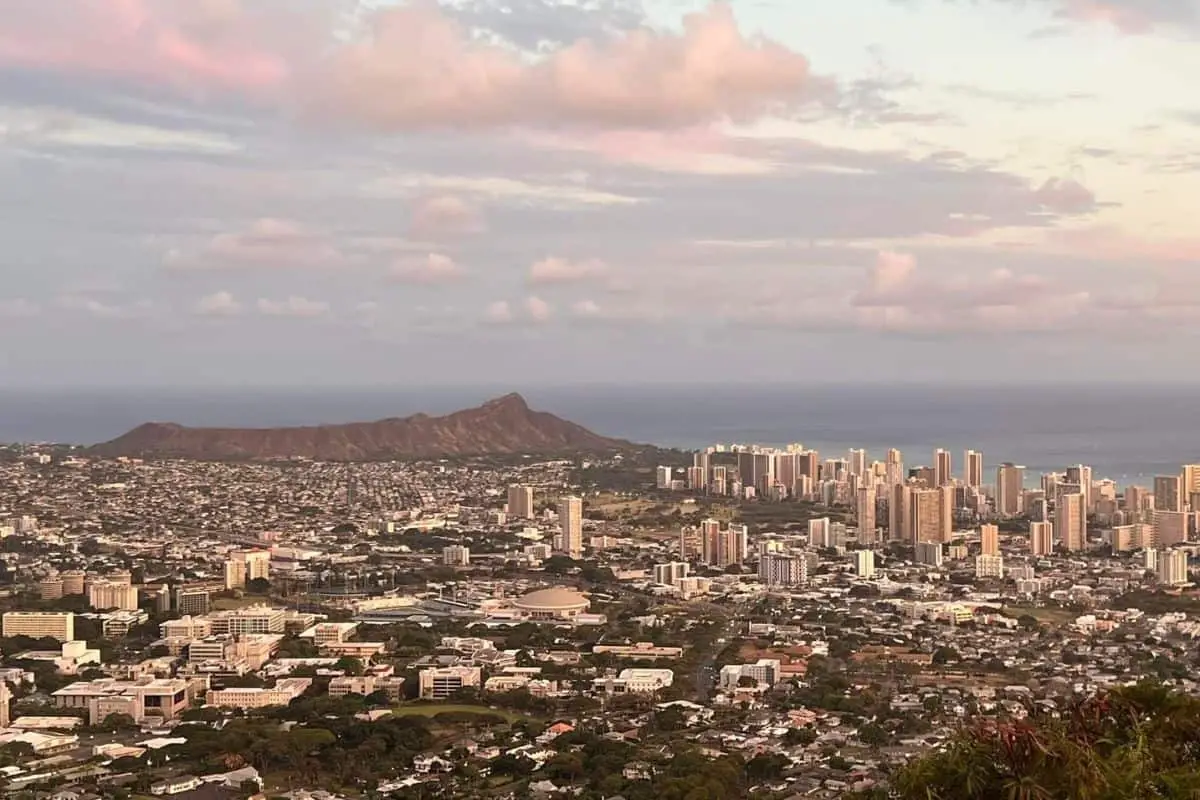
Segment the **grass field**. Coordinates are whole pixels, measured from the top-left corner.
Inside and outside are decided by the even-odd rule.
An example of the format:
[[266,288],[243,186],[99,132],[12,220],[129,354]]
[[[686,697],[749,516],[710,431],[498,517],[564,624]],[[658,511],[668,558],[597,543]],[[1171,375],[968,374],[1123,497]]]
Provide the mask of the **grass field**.
[[418,716],[433,717],[443,713],[453,713],[472,714],[482,716],[495,716],[500,717],[511,723],[523,719],[532,719],[529,715],[504,709],[458,704],[431,704],[427,705],[408,705],[396,706],[391,709],[395,716]]
[[1070,624],[1079,616],[1079,612],[1072,611],[1067,609],[1017,606],[1005,606],[1004,615],[1016,618],[1025,615],[1031,616],[1042,624],[1057,626]]

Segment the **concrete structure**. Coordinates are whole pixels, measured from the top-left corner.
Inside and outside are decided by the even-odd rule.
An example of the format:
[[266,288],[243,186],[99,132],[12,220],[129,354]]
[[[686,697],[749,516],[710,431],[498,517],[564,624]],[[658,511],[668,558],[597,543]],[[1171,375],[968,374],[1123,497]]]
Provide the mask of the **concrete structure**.
[[470,562],[470,557],[471,553],[468,547],[460,545],[450,545],[443,548],[442,555],[443,565],[450,566],[468,566]]
[[180,679],[145,678],[133,681],[123,681],[107,678],[93,681],[82,681],[71,684],[51,694],[56,706],[60,708],[79,708],[88,709],[92,724],[103,720],[105,716],[96,716],[105,705],[101,701],[114,696],[135,697],[142,716],[133,715],[136,721],[141,721],[142,717],[153,717],[167,720],[176,718],[191,704],[192,692],[188,682]]
[[1190,514],[1182,511],[1170,511],[1156,510],[1153,514],[1153,525],[1156,544],[1160,547],[1166,548],[1185,543],[1188,539],[1189,522]]
[[278,681],[272,688],[230,688],[208,692],[205,701],[206,705],[216,707],[250,709],[286,705],[304,693],[312,683],[311,678],[285,678]]
[[1030,551],[1032,555],[1048,555],[1054,552],[1054,530],[1051,522],[1031,522],[1029,535]]
[[1025,467],[1006,462],[997,468],[996,497],[996,512],[1002,516],[1016,516],[1022,512],[1022,494],[1024,486],[1024,479]]
[[981,554],[985,556],[1000,556],[999,543],[999,529],[997,525],[986,524],[981,526],[980,532],[981,542]]
[[1154,494],[1153,507],[1155,511],[1179,512],[1183,511],[1184,494],[1181,490],[1181,476],[1174,475],[1172,476],[1157,476],[1154,480]]
[[1054,537],[1068,552],[1082,551],[1086,545],[1086,521],[1085,496],[1081,493],[1067,493],[1059,496],[1054,514]]
[[858,488],[856,495],[856,522],[858,529],[858,542],[866,544],[874,544],[877,539],[876,504],[876,493],[873,485]]
[[941,486],[933,489],[909,489],[907,500],[908,521],[907,526],[913,544],[924,542],[944,543],[950,541],[953,531],[954,486]]
[[513,601],[512,605],[527,619],[534,621],[569,621],[588,610],[590,602],[584,594],[564,587],[554,587],[531,592]]
[[952,456],[950,452],[944,449],[938,448],[934,454],[934,468],[933,487],[941,487],[951,484],[953,479],[952,462]]
[[444,700],[461,690],[468,687],[479,688],[481,684],[482,673],[480,667],[453,666],[449,667],[430,668],[419,671],[419,696],[423,699]]
[[875,573],[874,552],[870,550],[860,550],[855,552],[855,571],[858,576],[865,579],[869,579],[873,578]]
[[762,582],[771,587],[781,586],[786,587],[807,585],[808,573],[808,564],[805,558],[793,555],[767,553],[760,556],[758,567],[758,576]]
[[3,637],[23,636],[35,639],[46,638],[53,638],[63,642],[74,640],[74,614],[69,612],[47,612],[14,611],[4,613],[1,625]]
[[673,684],[674,672],[668,669],[643,669],[624,669],[616,676],[597,677],[593,681],[593,689],[609,694],[651,694],[669,687]]
[[521,485],[509,485],[507,492],[508,517],[515,519],[532,519],[534,515],[534,491],[532,487]]
[[89,604],[94,608],[100,610],[116,609],[126,611],[132,611],[138,609],[138,592],[136,588],[127,583],[115,581],[103,581],[90,584],[87,591]]
[[573,559],[578,559],[582,557],[582,530],[583,508],[582,499],[576,496],[567,496],[560,502],[558,510],[560,526],[560,539],[559,550]]
[[941,567],[944,561],[944,550],[942,544],[938,542],[917,542],[915,549],[915,556],[917,563],[935,567]]
[[1161,584],[1169,586],[1179,586],[1189,583],[1188,568],[1188,553],[1184,550],[1162,550],[1159,555],[1156,567],[1157,580]]
[[1002,579],[1004,576],[1004,560],[1002,556],[996,555],[979,555],[975,561],[975,573],[977,578],[993,578]]
[[968,449],[964,455],[964,482],[968,487],[979,488],[983,486],[984,465],[982,453],[974,450]]
[[656,564],[654,567],[654,582],[657,584],[673,586],[677,580],[688,577],[689,571],[689,565],[685,562],[670,562],[663,564]]

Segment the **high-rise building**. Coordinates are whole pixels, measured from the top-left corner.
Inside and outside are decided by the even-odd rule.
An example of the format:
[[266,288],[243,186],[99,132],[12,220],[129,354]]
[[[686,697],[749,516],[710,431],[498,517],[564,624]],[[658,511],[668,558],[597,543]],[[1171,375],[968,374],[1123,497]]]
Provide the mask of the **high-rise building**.
[[798,474],[797,469],[800,454],[793,452],[779,453],[775,456],[776,461],[774,469],[775,482],[786,489],[789,494],[793,494],[795,490],[795,485]]
[[507,492],[508,516],[513,519],[533,519],[535,509],[534,500],[534,491],[532,487],[524,485],[510,485]]
[[1172,586],[1188,584],[1188,553],[1184,550],[1164,550],[1159,553],[1156,567],[1157,579],[1160,584]]
[[1024,467],[1007,462],[997,468],[996,495],[996,512],[1003,516],[1016,516],[1022,513],[1022,501],[1021,497],[1024,484]]
[[1153,525],[1155,539],[1158,547],[1166,548],[1185,543],[1188,538],[1188,531],[1190,514],[1180,511],[1155,511],[1153,515]]
[[1068,551],[1073,552],[1083,550],[1086,545],[1086,514],[1084,504],[1084,495],[1080,493],[1067,493],[1059,496],[1054,513],[1054,532],[1055,540],[1060,543]]
[[889,540],[894,541],[911,541],[912,537],[908,527],[908,518],[909,496],[912,490],[909,486],[903,483],[892,485],[889,491],[888,509],[889,515]]
[[706,481],[711,472],[711,459],[709,451],[704,450],[693,453],[693,468],[697,468],[702,470],[705,476]]
[[724,568],[734,564],[742,564],[746,558],[748,547],[748,529],[746,525],[738,524],[730,524],[725,531],[720,532],[716,566]]
[[1033,555],[1051,555],[1054,550],[1054,529],[1051,522],[1041,521],[1030,522],[1029,540],[1030,544],[1030,550]]
[[937,567],[941,567],[944,561],[944,550],[942,544],[938,542],[926,541],[916,542],[915,551],[915,556],[917,563]]
[[965,452],[964,459],[964,481],[967,486],[977,488],[982,486],[984,481],[984,470],[983,453],[970,449]]
[[1183,500],[1184,496],[1181,491],[1181,476],[1157,476],[1154,480],[1154,511],[1160,511],[1175,512],[1182,511]]
[[875,573],[874,552],[870,550],[860,550],[855,552],[855,568],[856,574],[860,577],[868,579],[873,578]]
[[934,452],[933,479],[933,486],[940,487],[952,483],[953,478],[952,465],[952,456],[950,451],[939,448]]
[[803,586],[807,584],[807,560],[800,556],[781,554],[765,554],[759,559],[758,572],[760,580],[768,586]]
[[59,577],[44,578],[39,583],[39,594],[41,599],[45,601],[58,600],[64,598],[64,585],[63,580]]
[[851,475],[856,475],[861,476],[866,474],[867,468],[866,451],[863,449],[850,449],[848,452],[849,471]]
[[176,592],[176,608],[181,616],[201,616],[209,613],[211,606],[211,595],[209,589],[180,587]]
[[1002,579],[1004,576],[1004,560],[1002,556],[996,555],[988,555],[984,554],[976,557],[975,564],[975,570],[976,578],[995,578]]
[[720,547],[721,526],[718,520],[710,518],[703,520],[700,524],[701,550],[701,561],[706,564],[716,564]]
[[1083,495],[1083,512],[1085,516],[1092,510],[1092,467],[1084,465],[1077,465],[1067,468],[1065,478],[1066,483],[1077,485],[1079,493]]
[[12,693],[5,681],[0,681],[0,729],[7,729],[11,722],[10,704],[13,697]]
[[819,452],[810,450],[799,453],[796,467],[798,476],[801,475],[808,476],[814,483],[819,477]]
[[669,466],[658,466],[656,472],[656,488],[661,489],[671,489],[673,478],[673,469]]
[[810,546],[824,548],[832,547],[830,519],[826,518],[819,518],[808,520],[808,537]]
[[[1200,494],[1200,464],[1190,464],[1182,466],[1181,477],[1181,493],[1185,501],[1191,504],[1191,499],[1193,495]],[[1200,508],[1193,506],[1191,511],[1200,511]]]
[[247,581],[247,566],[245,562],[237,559],[229,558],[224,563],[224,579],[225,589],[228,590],[244,588]]
[[469,547],[458,545],[450,545],[443,548],[442,553],[443,561],[443,565],[448,566],[468,566],[470,563],[470,551]]
[[1151,500],[1150,493],[1146,487],[1132,485],[1125,488],[1123,499],[1123,507],[1127,514],[1133,514],[1132,519],[1127,515],[1127,520],[1132,521],[1140,518],[1144,512],[1150,510]]
[[866,486],[858,489],[856,499],[856,518],[858,529],[858,542],[863,543],[874,543],[877,538],[876,507],[876,495],[874,486]]
[[98,610],[108,610],[113,609],[125,611],[136,611],[138,607],[138,591],[135,587],[126,584],[107,581],[101,581],[90,584],[88,588],[88,595],[89,605]]
[[577,496],[568,496],[561,499],[558,509],[560,528],[560,551],[574,559],[578,559],[582,556],[583,548],[582,527],[583,517],[583,503],[581,498]]
[[938,488],[910,490],[907,498],[908,506],[908,517],[907,528],[913,543],[926,542],[944,543],[950,540],[953,530],[954,487],[950,486],[942,486]]
[[999,547],[999,531],[998,526],[990,524],[986,524],[981,526],[980,532],[981,536],[981,554],[987,556],[997,556],[1000,554]]
[[905,476],[903,458],[901,451],[894,449],[890,449],[887,454],[884,467],[885,473],[885,483],[890,487],[905,483]]
[[245,566],[245,581],[249,582],[258,579],[270,579],[270,552],[263,550],[238,550],[230,553],[230,559],[241,561]]
[[689,565],[684,562],[671,562],[667,563],[654,565],[654,582],[661,585],[674,586],[677,580],[681,580],[689,576]]
[[708,488],[708,473],[704,468],[695,466],[687,468],[687,488],[694,491],[706,491]]

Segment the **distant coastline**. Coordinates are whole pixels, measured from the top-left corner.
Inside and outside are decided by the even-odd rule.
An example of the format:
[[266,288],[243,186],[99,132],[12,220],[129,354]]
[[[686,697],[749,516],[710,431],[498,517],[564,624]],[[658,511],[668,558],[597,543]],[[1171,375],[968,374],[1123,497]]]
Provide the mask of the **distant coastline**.
[[[928,463],[936,446],[954,451],[956,471],[965,448],[982,449],[988,473],[1006,459],[1026,465],[1033,481],[1039,473],[1077,463],[1092,464],[1096,474],[1122,483],[1177,471],[1179,465],[1200,460],[1200,431],[1195,431],[1193,419],[1200,387],[1111,385],[1008,386],[854,385],[781,386],[749,383],[714,386],[597,386],[548,388],[502,387],[520,390],[533,405],[607,436],[690,450],[718,443],[778,445],[800,442],[831,457],[858,446],[877,457],[889,447],[901,448],[908,466]],[[54,441],[88,444],[104,441],[147,421],[230,427],[272,427],[374,420],[420,412],[435,414],[470,406],[496,394],[498,387],[295,389],[150,389],[0,390],[0,441]]]

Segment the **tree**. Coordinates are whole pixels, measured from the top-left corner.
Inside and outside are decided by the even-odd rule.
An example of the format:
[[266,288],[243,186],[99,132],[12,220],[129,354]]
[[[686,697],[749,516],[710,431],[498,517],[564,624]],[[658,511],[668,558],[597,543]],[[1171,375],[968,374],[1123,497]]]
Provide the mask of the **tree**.
[[784,736],[784,743],[790,746],[807,746],[816,741],[818,734],[813,728],[807,726],[798,728],[792,728],[787,731]]
[[1065,800],[1184,800],[1200,793],[1200,754],[1193,744],[1200,736],[1200,699],[1146,683],[1097,694],[1075,702],[1056,715],[1035,711],[1026,719],[980,718],[960,731],[946,746],[905,765],[891,779],[894,796],[902,800],[985,800],[992,798],[1061,798]]
[[1029,614],[1022,614],[1017,619],[1018,625],[1024,630],[1029,631],[1033,631],[1038,629],[1040,625],[1036,617]]
[[784,770],[788,767],[790,763],[786,756],[778,753],[760,753],[746,763],[745,768],[746,776],[751,782],[758,783],[776,779],[782,776]]
[[364,668],[363,662],[359,659],[351,656],[344,656],[339,658],[335,665],[335,669],[343,672],[349,676],[359,676],[363,674]]
[[269,580],[265,578],[255,578],[247,582],[246,587],[246,591],[251,594],[260,595],[265,595],[270,593],[271,589],[271,585]]
[[858,731],[858,737],[863,744],[873,748],[877,748],[887,743],[889,739],[887,732],[879,725],[869,723],[860,727]]

